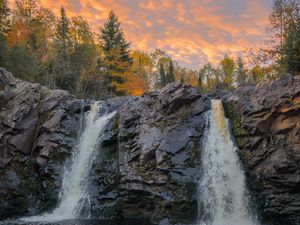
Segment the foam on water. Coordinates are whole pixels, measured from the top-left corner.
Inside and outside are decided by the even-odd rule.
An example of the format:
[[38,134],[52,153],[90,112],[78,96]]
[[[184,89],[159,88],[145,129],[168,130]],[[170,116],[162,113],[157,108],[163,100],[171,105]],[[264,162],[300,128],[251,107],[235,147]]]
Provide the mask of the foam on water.
[[245,176],[237,154],[237,149],[231,139],[228,120],[225,116],[221,100],[212,100],[211,103],[212,109],[208,116],[207,127],[204,142],[204,147],[202,153],[202,159],[203,173],[199,188],[199,225],[257,225],[258,223],[249,209],[249,201],[245,181]]
[[98,103],[96,102],[91,105],[91,110],[86,114],[85,121],[85,126],[80,138],[79,143],[72,156],[72,163],[70,168],[65,168],[60,195],[59,205],[51,212],[42,214],[37,216],[23,218],[20,220],[27,222],[37,222],[42,221],[51,222],[67,220],[82,217],[89,218],[90,214],[89,210],[90,204],[89,194],[87,190],[88,186],[88,178],[95,152],[98,147],[100,137],[103,132],[106,125],[113,116],[115,112],[99,117],[98,116]]

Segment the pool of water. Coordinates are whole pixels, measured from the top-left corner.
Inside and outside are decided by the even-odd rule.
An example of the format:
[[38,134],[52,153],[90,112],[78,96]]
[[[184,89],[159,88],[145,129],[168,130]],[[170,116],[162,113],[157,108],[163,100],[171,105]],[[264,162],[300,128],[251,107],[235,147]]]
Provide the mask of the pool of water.
[[8,220],[0,222],[0,225],[153,225],[148,222],[141,220],[109,220],[89,219],[74,219],[72,220],[68,220],[56,222],[26,222],[18,220]]

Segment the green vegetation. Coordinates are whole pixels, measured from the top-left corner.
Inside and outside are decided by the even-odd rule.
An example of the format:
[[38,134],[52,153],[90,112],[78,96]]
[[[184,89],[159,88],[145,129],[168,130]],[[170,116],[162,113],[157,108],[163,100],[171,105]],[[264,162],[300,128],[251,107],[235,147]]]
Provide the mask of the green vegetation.
[[284,72],[289,72],[295,75],[300,73],[300,24],[299,7],[296,0],[274,0],[273,12],[270,16],[269,39],[265,49],[257,51],[250,50],[244,58],[240,56],[236,59],[227,55],[217,64],[208,63],[196,71],[182,67],[163,51],[158,49],[150,54],[140,51],[130,49],[130,44],[126,39],[120,22],[116,14],[112,10],[105,23],[95,33],[85,19],[79,16],[69,18],[63,6],[57,19],[49,9],[38,5],[34,0],[17,0],[14,8],[10,9],[8,5],[8,0],[0,0],[0,65],[11,71],[16,76],[22,79],[34,82],[38,82],[51,88],[60,88],[84,98],[103,99],[123,95],[139,95],[148,90],[163,87],[169,83],[176,81],[200,87],[201,92],[207,92],[216,88],[231,90],[240,86],[265,82],[275,79]]

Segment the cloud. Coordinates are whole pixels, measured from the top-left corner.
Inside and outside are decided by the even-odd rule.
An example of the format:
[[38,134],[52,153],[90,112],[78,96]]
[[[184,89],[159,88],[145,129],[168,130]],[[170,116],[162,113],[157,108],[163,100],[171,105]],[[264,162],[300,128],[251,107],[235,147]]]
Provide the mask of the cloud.
[[211,62],[215,64],[226,54],[234,56],[240,55],[243,51],[251,47],[260,47],[265,34],[265,28],[268,23],[268,17],[270,13],[272,1],[268,0],[251,0],[251,1],[239,0],[129,0],[38,0],[40,4],[51,9],[58,15],[59,9],[63,5],[67,11],[68,16],[80,15],[89,21],[95,32],[104,23],[110,10],[114,10],[122,23],[122,26],[127,38],[132,44],[132,48],[150,52],[157,48],[164,50],[183,65],[196,69],[204,63]]

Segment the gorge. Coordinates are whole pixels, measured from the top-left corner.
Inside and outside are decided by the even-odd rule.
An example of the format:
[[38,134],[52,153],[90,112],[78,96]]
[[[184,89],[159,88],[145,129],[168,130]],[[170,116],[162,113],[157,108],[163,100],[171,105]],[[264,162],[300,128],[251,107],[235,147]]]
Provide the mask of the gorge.
[[[61,219],[73,219],[81,216],[95,218],[107,221],[115,221],[111,224],[126,224],[127,220],[135,219],[140,224],[197,224],[230,225],[239,220],[245,225],[270,224],[300,224],[300,196],[299,192],[300,180],[299,162],[300,142],[300,77],[283,76],[280,80],[261,86],[246,86],[231,92],[217,92],[210,94],[201,94],[197,89],[187,85],[175,83],[168,84],[165,88],[147,93],[139,97],[121,97],[104,101],[98,106],[89,100],[80,100],[62,90],[50,90],[38,84],[33,84],[14,78],[12,74],[1,68],[0,75],[0,220],[23,217],[27,221],[39,221],[36,215]],[[225,212],[230,216],[231,221],[223,217]],[[206,182],[217,182],[217,187]],[[215,198],[211,198],[211,191],[215,192]],[[215,173],[226,173],[218,177]],[[224,114],[229,118],[230,122],[226,120]],[[235,175],[228,174],[228,170]]]

